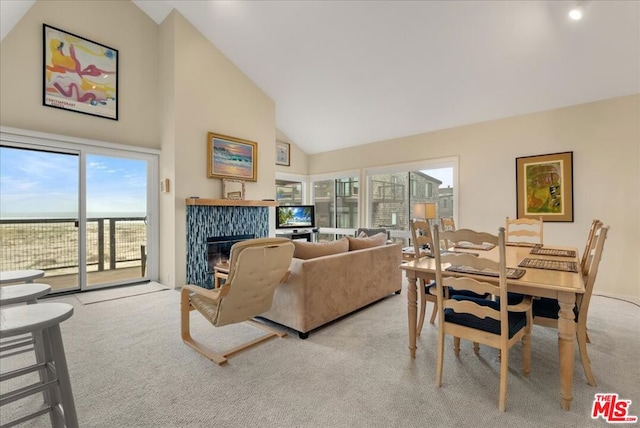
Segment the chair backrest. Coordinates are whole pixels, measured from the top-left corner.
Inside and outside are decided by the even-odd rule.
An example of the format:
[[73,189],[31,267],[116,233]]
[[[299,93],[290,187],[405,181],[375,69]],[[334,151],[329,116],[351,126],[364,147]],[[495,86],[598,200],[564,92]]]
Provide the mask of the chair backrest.
[[596,279],[605,241],[610,226],[602,226],[595,230],[592,247],[587,258],[587,268],[585,277],[585,292],[578,301],[578,323],[586,323],[586,319],[590,300]]
[[[481,319],[486,318],[491,318],[499,321],[508,319],[508,305],[506,281],[505,234],[504,228],[500,228],[497,236],[484,232],[478,232],[467,229],[440,232],[438,226],[434,226],[434,238],[436,242],[443,239],[453,243],[462,242],[470,242],[476,244],[490,243],[498,247],[499,260],[497,261],[470,254],[456,253],[442,253],[439,246],[435,246],[435,260],[439,323],[444,326],[444,310],[451,309],[457,313],[471,314]],[[458,291],[467,290],[481,295],[488,293],[500,297],[500,309],[497,310],[473,301],[459,301],[452,297],[448,299],[444,291],[445,287],[450,287]],[[498,276],[497,285],[495,281],[489,282],[481,280],[482,276],[471,277],[472,273],[460,273],[455,276],[443,275],[445,268],[442,263],[454,266],[463,266],[478,271],[491,271]],[[509,322],[501,322],[501,332],[502,340],[508,340]]]
[[[522,241],[540,244],[543,244],[543,221],[541,216],[539,219],[527,218],[510,219],[506,217],[505,229],[507,242],[517,242]],[[525,237],[525,240],[519,239]]]
[[[441,217],[440,220],[440,230],[443,231],[455,231],[456,229],[455,222],[453,217]],[[453,244],[445,240],[444,242],[445,248],[450,248]]]
[[592,251],[594,242],[594,238],[596,234],[596,231],[604,224],[600,220],[594,219],[591,226],[585,246],[585,249],[582,255],[581,262],[580,264],[582,273],[586,278],[587,272],[587,260]]
[[284,238],[260,238],[242,241],[233,245],[231,251],[229,273],[227,280],[221,287],[221,297],[215,316],[210,317],[215,327],[245,321],[269,310],[272,304],[274,291],[284,277],[290,267],[294,250],[294,245],[291,240]]
[[455,231],[456,229],[455,222],[453,217],[441,217],[440,220],[440,229],[442,232],[447,231]]
[[415,219],[410,222],[411,233],[414,250],[414,254],[419,258],[421,253],[424,254],[427,247],[430,249],[426,253],[433,255],[434,242],[431,231],[431,226],[427,220],[421,220]]

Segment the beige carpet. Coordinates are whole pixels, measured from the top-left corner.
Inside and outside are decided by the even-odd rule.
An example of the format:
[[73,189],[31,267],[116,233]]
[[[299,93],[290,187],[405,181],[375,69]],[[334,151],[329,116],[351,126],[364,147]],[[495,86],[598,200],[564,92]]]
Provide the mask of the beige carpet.
[[86,305],[135,296],[162,291],[170,290],[170,288],[156,282],[150,282],[145,284],[118,287],[107,289],[90,291],[79,293],[73,295],[81,304]]
[[[517,344],[510,352],[507,412],[498,412],[499,366],[497,351],[481,346],[481,356],[474,356],[471,344],[463,342],[460,358],[455,358],[448,339],[442,388],[435,387],[437,328],[427,324],[418,342],[417,359],[409,359],[405,291],[311,334],[308,340],[300,340],[294,332],[284,339],[274,339],[232,357],[227,366],[219,367],[182,343],[179,333],[179,293],[173,290],[108,301],[93,305],[80,305],[73,295],[52,299],[75,305],[74,317],[61,324],[80,426],[94,428],[155,428],[190,427],[194,428],[281,427],[345,428],[432,427],[604,427],[606,422],[589,417],[595,393],[614,392],[631,401],[631,414],[640,415],[640,336],[640,308],[632,304],[602,297],[593,297],[589,325],[589,351],[598,388],[587,385],[576,348],[573,401],[570,412],[560,409],[556,330],[535,326],[532,344],[532,373],[528,379],[521,376],[521,348]],[[261,334],[246,324],[215,328],[196,313],[191,313],[193,337],[221,351]],[[36,395],[1,408],[0,423],[39,405],[42,400]],[[24,361],[25,355],[2,360],[2,372]],[[21,425],[29,428],[49,426],[47,416]],[[0,387],[5,393],[6,381]]]

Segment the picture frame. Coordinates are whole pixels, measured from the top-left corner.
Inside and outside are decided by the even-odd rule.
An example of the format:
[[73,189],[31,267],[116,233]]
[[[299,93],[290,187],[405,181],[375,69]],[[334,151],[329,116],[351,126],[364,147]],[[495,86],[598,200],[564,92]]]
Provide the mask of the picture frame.
[[222,199],[240,200],[244,200],[245,196],[245,184],[243,180],[227,179],[222,179]]
[[118,50],[58,28],[43,23],[43,90],[42,101],[44,106],[61,109],[118,121],[118,69],[119,55]]
[[573,201],[573,152],[562,152],[549,154],[521,157],[516,158],[516,178],[517,218],[542,218],[544,222],[574,222]]
[[213,178],[234,179],[248,181],[257,181],[257,168],[258,158],[257,143],[252,141],[210,132],[207,133],[207,161],[208,177]]
[[276,165],[290,166],[290,144],[285,142],[280,142],[276,141]]

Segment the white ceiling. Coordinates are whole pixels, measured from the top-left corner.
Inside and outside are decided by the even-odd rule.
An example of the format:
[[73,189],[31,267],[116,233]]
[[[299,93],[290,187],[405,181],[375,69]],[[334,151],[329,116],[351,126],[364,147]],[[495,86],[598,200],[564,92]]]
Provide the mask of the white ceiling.
[[[570,21],[567,14],[574,1],[238,1],[133,0],[136,4],[159,24],[174,7],[213,43],[276,103],[277,127],[306,152],[310,154],[467,124],[551,109],[640,92],[640,1],[587,1],[585,18],[578,22]],[[27,9],[28,0],[17,2],[1,0],[0,5],[2,39]]]

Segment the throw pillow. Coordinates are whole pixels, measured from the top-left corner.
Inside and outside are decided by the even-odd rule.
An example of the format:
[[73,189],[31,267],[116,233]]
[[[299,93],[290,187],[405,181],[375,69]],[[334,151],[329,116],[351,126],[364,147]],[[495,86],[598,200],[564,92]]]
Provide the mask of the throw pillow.
[[349,251],[357,250],[374,247],[385,245],[387,240],[387,233],[379,233],[370,237],[363,238],[357,237],[351,237],[347,236],[349,243]]
[[357,237],[360,238],[365,238],[369,236],[363,231],[361,231]]
[[343,237],[342,239],[334,241],[319,242],[293,241],[294,247],[294,253],[292,257],[302,259],[310,259],[323,256],[347,252],[349,249],[349,241]]

